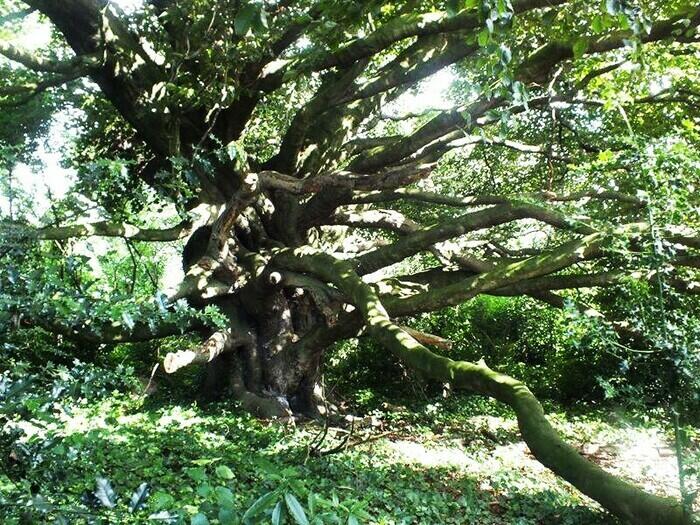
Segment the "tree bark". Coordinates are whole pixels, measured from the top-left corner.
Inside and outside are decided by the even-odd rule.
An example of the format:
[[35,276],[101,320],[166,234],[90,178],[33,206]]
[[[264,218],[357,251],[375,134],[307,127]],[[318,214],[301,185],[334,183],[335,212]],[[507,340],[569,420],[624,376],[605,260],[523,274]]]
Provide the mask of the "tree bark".
[[618,517],[630,523],[646,525],[689,525],[694,522],[678,501],[650,494],[628,482],[614,476],[583,457],[574,447],[565,442],[547,420],[541,404],[522,382],[492,370],[482,361],[478,363],[451,360],[433,353],[392,322],[374,290],[357,275],[351,265],[323,254],[307,250],[303,253],[284,252],[276,262],[297,271],[304,270],[311,272],[336,285],[359,309],[373,336],[406,365],[430,378],[492,397],[511,406],[516,413],[522,437],[534,455],[541,463]]

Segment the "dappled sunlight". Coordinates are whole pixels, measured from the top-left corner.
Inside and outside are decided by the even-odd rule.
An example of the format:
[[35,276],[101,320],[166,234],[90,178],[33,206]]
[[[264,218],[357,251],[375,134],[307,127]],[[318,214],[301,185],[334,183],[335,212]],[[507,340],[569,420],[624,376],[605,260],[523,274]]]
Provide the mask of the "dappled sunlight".
[[665,494],[669,496],[675,496],[679,493],[678,476],[678,467],[675,453],[668,440],[658,429],[629,427],[615,439],[609,441],[592,439],[592,442],[584,444],[581,448],[582,453],[611,471],[639,480],[641,485],[647,490]]
[[399,461],[418,464],[427,467],[459,467],[475,471],[478,464],[476,460],[465,453],[464,449],[458,447],[442,446],[434,444],[430,446],[414,441],[403,440],[387,441],[386,446],[394,455]]

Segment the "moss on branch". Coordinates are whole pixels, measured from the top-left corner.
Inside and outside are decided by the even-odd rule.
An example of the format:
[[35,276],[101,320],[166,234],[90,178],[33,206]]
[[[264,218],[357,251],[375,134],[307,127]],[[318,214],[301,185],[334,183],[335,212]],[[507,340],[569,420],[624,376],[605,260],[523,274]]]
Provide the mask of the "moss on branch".
[[[613,475],[586,459],[572,446],[565,442],[547,420],[541,405],[525,384],[513,378],[492,370],[482,361],[476,363],[453,360],[433,353],[392,322],[374,290],[357,275],[350,264],[325,254],[306,249],[279,253],[275,260],[279,264],[301,271],[309,271],[336,285],[359,309],[373,336],[384,346],[408,366],[435,380],[449,382],[456,388],[464,388],[492,397],[514,408],[523,439],[540,462],[621,519],[640,525],[690,525],[692,521],[678,501],[650,494],[632,484]],[[600,236],[596,235],[586,240],[588,245],[598,243]]]

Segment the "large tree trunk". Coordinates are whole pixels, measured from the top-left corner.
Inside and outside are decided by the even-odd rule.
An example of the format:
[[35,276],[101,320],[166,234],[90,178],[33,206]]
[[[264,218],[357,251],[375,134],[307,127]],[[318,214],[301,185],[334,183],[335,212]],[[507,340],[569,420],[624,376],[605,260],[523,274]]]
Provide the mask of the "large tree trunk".
[[[311,279],[274,272],[268,272],[250,280],[237,297],[225,296],[209,300],[189,299],[193,306],[201,308],[213,303],[228,318],[228,328],[209,334],[207,339],[199,348],[167,354],[164,367],[170,374],[192,363],[206,363],[206,373],[200,396],[205,399],[221,399],[228,395],[240,400],[246,409],[262,417],[281,417],[295,415],[318,417],[323,408],[323,397],[319,382],[319,372],[322,355],[327,345],[320,341],[315,344],[298,343],[307,335],[320,326],[326,326],[327,318],[319,308],[320,298],[312,299],[311,294],[297,284],[310,284]],[[186,271],[204,254],[211,235],[211,228],[205,226],[193,235],[184,250],[183,265]],[[324,302],[325,314],[330,316],[330,307]]]

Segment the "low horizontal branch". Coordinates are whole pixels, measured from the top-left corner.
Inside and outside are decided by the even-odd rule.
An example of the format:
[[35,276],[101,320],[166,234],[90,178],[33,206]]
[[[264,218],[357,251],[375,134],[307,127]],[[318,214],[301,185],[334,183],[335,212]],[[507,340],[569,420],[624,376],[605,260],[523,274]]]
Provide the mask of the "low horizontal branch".
[[478,295],[516,284],[527,279],[544,276],[566,268],[579,262],[601,256],[603,246],[608,239],[600,232],[567,243],[546,253],[518,262],[501,264],[486,272],[440,287],[421,292],[406,298],[388,298],[384,301],[391,316],[402,316],[438,310],[445,307],[458,305]]
[[[351,204],[362,204],[406,200],[431,204],[438,204],[456,207],[474,207],[478,206],[513,203],[525,199],[531,199],[552,202],[573,202],[588,199],[614,201],[638,207],[647,205],[643,200],[625,193],[611,190],[592,190],[563,194],[547,191],[523,194],[518,196],[480,195],[462,197],[402,188],[397,190],[387,191],[357,192],[352,200]],[[697,244],[700,245],[700,238]]]
[[217,331],[212,335],[201,345],[195,348],[195,349],[171,352],[166,355],[163,362],[165,371],[170,374],[192,364],[202,364],[210,362],[220,355],[233,349],[236,343],[242,340],[234,337],[229,330]]
[[70,73],[53,75],[31,84],[5,86],[4,88],[0,89],[0,97],[6,97],[6,100],[0,100],[0,107],[18,107],[28,103],[35,97],[52,88],[56,88],[85,76],[88,74],[88,70],[77,70]]
[[68,60],[48,59],[31,53],[7,42],[0,41],[0,54],[10,60],[18,63],[33,71],[54,73],[61,74],[74,74],[80,72],[86,72],[92,67],[99,65],[99,60],[97,55],[81,55]]
[[106,324],[95,327],[95,323],[74,325],[70,325],[56,319],[28,319],[24,318],[22,327],[39,327],[49,332],[54,333],[81,344],[112,344],[145,342],[184,334],[201,328],[201,323],[193,321],[184,325],[177,323],[164,321],[153,325],[143,322],[136,322],[131,328],[122,324]]
[[355,259],[357,270],[361,275],[373,272],[402,260],[427,249],[435,244],[475,231],[500,225],[527,218],[539,220],[554,227],[586,235],[594,234],[596,230],[581,221],[573,219],[555,211],[524,203],[517,203],[513,206],[509,203],[499,205],[451,219],[446,220],[433,226],[416,231],[405,236],[391,244],[371,251]]
[[39,228],[34,228],[19,224],[5,224],[0,226],[0,232],[7,234],[39,240],[64,240],[72,238],[81,238],[94,236],[113,237],[119,237],[135,241],[162,242],[176,241],[187,237],[192,231],[192,222],[184,221],[172,227],[163,229],[150,229],[128,224],[100,221],[98,222],[65,226],[54,226]]

